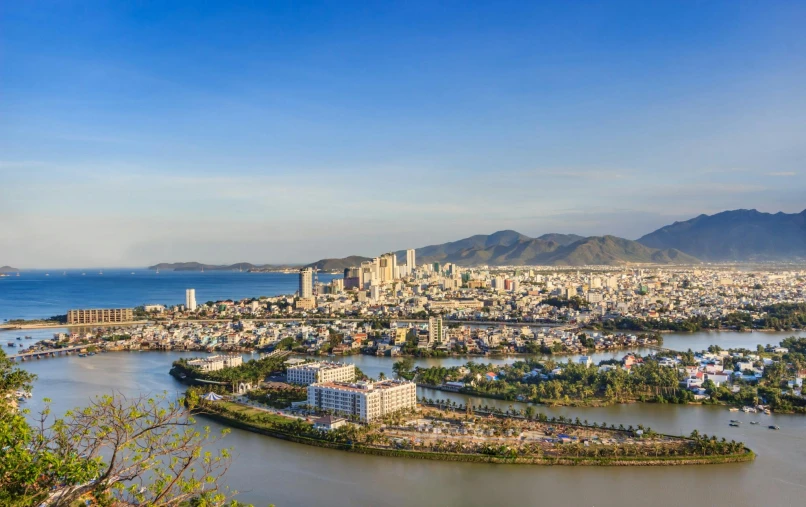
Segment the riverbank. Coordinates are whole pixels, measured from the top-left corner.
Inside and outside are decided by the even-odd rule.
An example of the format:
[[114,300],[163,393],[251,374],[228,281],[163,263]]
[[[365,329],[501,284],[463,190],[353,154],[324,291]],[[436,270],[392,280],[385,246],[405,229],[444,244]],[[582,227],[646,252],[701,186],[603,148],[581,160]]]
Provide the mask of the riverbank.
[[[755,454],[741,443],[719,444],[711,440],[699,440],[661,435],[633,439],[634,431],[588,427],[562,422],[543,423],[495,416],[486,418],[476,417],[461,423],[450,416],[437,422],[444,435],[412,434],[410,441],[402,437],[415,430],[385,425],[386,433],[378,433],[367,426],[358,427],[358,431],[348,435],[337,430],[326,432],[311,431],[311,425],[298,419],[292,420],[279,415],[236,403],[224,402],[200,402],[193,414],[211,419],[224,425],[301,444],[368,455],[442,461],[500,464],[587,466],[672,466],[750,462],[755,459]],[[525,433],[508,441],[506,437],[480,437],[458,437],[445,427],[454,422],[456,426],[490,424],[511,429],[520,426],[523,431],[534,430],[534,426],[558,426],[557,430],[581,436],[560,435],[557,439],[546,439],[527,444]],[[446,414],[421,408],[414,416],[420,424],[437,414]],[[409,448],[414,442],[431,448],[419,450]],[[694,449],[710,449],[714,448],[702,454],[689,454]],[[390,442],[386,447],[366,443],[384,441]],[[431,440],[429,444],[419,443],[421,438]],[[468,452],[467,448],[484,450],[482,452]],[[614,442],[617,437],[618,443],[606,446],[604,442]],[[731,445],[718,450],[718,445]],[[586,435],[584,446],[580,438]],[[604,441],[598,440],[600,433]]]

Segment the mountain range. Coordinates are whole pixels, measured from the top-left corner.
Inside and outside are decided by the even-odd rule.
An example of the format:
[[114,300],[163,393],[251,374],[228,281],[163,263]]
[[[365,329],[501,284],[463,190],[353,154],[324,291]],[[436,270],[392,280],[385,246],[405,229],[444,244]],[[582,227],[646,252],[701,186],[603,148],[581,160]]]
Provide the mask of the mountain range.
[[[461,266],[496,265],[550,265],[561,266],[641,264],[694,264],[702,262],[787,260],[806,259],[806,210],[796,214],[777,213],[773,214],[750,210],[734,210],[711,215],[702,215],[687,221],[673,223],[646,235],[635,241],[608,235],[586,237],[573,234],[546,234],[533,238],[512,230],[503,230],[487,235],[476,235],[455,241],[415,249],[417,264],[439,263],[454,263]],[[222,270],[269,271],[300,267],[293,265],[255,265],[248,263],[228,265],[209,265],[187,262],[151,266],[150,269],[181,270]],[[355,255],[343,258],[324,259],[307,265],[324,271],[338,271],[358,265],[369,258]],[[405,250],[396,252],[399,263],[405,262]]]
[[7,265],[5,266],[0,267],[0,273],[5,273],[3,274],[12,273],[18,273],[20,270]]
[[652,248],[664,249],[674,248],[705,261],[717,262],[724,261],[758,261],[806,259],[806,210],[796,214],[776,213],[774,214],[742,209],[722,212],[714,215],[702,215],[686,221],[673,223],[644,236],[638,240],[642,244]]
[[[601,265],[613,265],[629,263],[682,264],[695,263],[699,260],[673,249],[656,249],[647,247],[637,242],[613,236],[589,237],[561,234],[547,234],[534,238],[509,230],[486,235],[479,235],[453,242],[415,249],[417,264],[425,264],[435,262],[456,264],[462,266],[493,265],[546,265],[571,266],[596,264]],[[397,252],[400,259],[406,258],[404,253]]]

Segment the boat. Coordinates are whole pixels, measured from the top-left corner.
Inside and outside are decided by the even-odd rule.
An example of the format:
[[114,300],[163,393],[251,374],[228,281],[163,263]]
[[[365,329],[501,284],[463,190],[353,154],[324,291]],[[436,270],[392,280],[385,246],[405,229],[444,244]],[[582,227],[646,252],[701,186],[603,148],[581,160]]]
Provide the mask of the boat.
[[730,423],[733,424],[741,424],[741,421],[737,420],[730,420]]
[[757,421],[751,421],[750,424],[753,425],[757,425],[760,423]]
[[757,411],[758,410],[752,407],[746,406],[742,408],[742,411],[746,413],[756,413]]
[[13,342],[8,342],[7,346],[10,347],[14,347],[15,345],[15,343]]
[[80,353],[79,352],[78,357],[82,357],[82,358],[87,356],[88,355],[84,353]]
[[739,410],[738,408],[734,407],[729,409],[730,412],[738,412]]
[[25,339],[32,339],[32,336],[25,336]]
[[775,430],[779,430],[780,428],[779,426],[775,425],[772,425],[768,426],[768,429]]
[[17,340],[21,340],[22,338],[18,336],[19,337],[16,337]]
[[738,427],[741,425],[738,423],[731,422],[729,425],[729,426],[734,427]]
[[767,415],[770,415],[771,413],[772,412],[768,409],[764,409],[763,413]]

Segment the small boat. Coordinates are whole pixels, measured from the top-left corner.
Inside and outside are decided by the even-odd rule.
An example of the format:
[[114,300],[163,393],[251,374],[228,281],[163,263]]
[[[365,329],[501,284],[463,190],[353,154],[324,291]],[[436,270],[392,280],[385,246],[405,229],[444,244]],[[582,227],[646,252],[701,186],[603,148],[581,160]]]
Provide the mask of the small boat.
[[32,339],[32,336],[25,336],[25,339]]
[[779,430],[780,428],[779,426],[775,425],[772,425],[768,426],[768,429],[775,430]]
[[746,413],[756,413],[757,411],[755,408],[747,406],[746,406],[742,408],[742,411]]
[[21,340],[22,338],[18,336],[19,337],[16,337],[17,340]]
[[738,408],[734,407],[729,409],[730,412],[738,412],[739,410]]
[[8,342],[7,345],[9,347],[15,347],[15,343],[13,342]]
[[750,424],[753,425],[757,425],[760,423],[757,421],[751,421]]
[[741,425],[738,423],[733,423],[732,421],[729,425],[729,426],[734,427],[738,427]]
[[87,355],[83,353],[79,353],[78,356],[78,357],[82,357],[82,358],[87,356]]
[[737,420],[730,420],[730,423],[733,424],[741,424],[741,421]]

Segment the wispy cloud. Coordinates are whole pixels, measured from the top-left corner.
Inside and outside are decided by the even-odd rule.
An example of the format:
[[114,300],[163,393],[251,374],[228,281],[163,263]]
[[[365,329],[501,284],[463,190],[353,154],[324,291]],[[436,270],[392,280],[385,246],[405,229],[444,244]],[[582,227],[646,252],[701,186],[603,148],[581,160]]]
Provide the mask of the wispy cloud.
[[773,172],[767,173],[768,176],[777,177],[792,177],[797,175],[794,171],[783,171],[781,172]]

